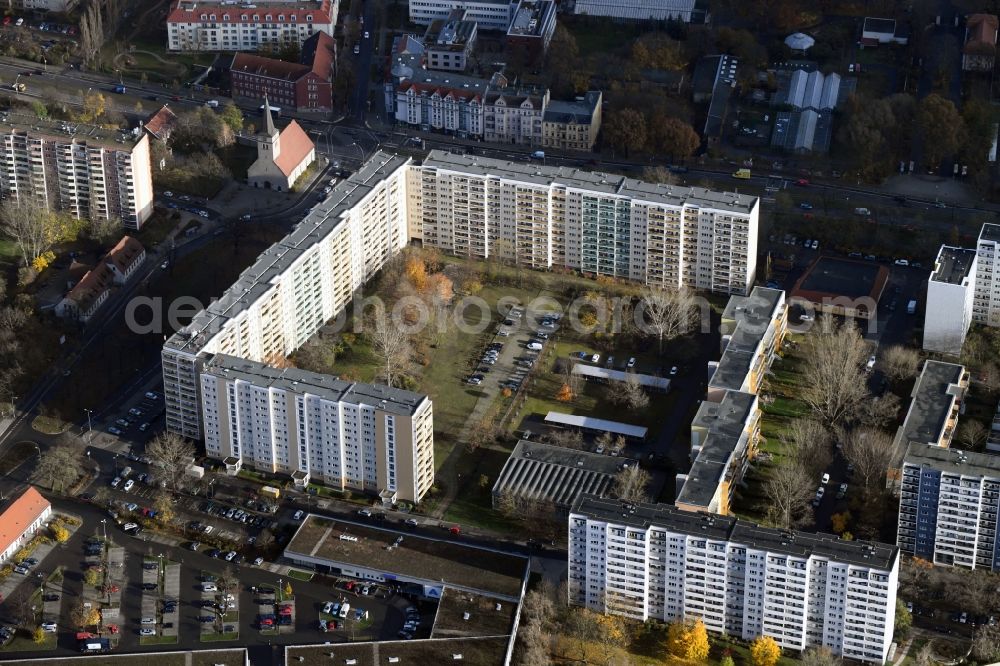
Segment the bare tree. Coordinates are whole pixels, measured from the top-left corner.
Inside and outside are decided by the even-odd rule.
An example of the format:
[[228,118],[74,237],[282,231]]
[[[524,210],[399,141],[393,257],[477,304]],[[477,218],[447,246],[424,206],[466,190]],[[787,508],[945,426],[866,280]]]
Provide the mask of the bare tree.
[[549,443],[558,446],[579,450],[583,449],[583,439],[582,434],[579,430],[571,429],[564,429],[550,431],[547,436]]
[[841,659],[835,656],[828,647],[813,647],[805,650],[801,655],[801,660],[802,666],[838,666],[842,663]]
[[397,386],[409,365],[412,354],[412,348],[409,334],[403,327],[398,325],[383,308],[377,308],[371,317],[368,329],[368,333],[373,349],[380,359],[383,366],[381,378],[388,386]]
[[960,585],[953,586],[961,591],[961,597],[962,607],[967,608],[974,614],[985,614],[989,612],[993,604],[997,586],[997,576],[989,571],[982,571],[978,570],[972,571],[962,571]]
[[651,475],[636,464],[632,464],[624,468],[615,475],[610,492],[613,497],[629,503],[641,503],[649,500],[648,488],[651,480]]
[[989,436],[989,432],[982,422],[969,418],[965,418],[959,426],[958,431],[958,437],[960,441],[971,449],[978,449],[985,443]]
[[647,287],[642,293],[638,307],[634,311],[635,325],[643,332],[657,337],[660,352],[662,355],[664,343],[688,333],[696,322],[698,313],[696,296],[688,289],[670,290],[657,287]]
[[184,475],[194,460],[195,448],[189,441],[174,433],[165,432],[160,434],[148,443],[146,447],[146,453],[150,459],[151,465],[160,469],[165,481],[171,489],[177,489]]
[[933,643],[929,641],[919,650],[914,659],[915,666],[935,666],[936,662],[933,656],[933,651],[932,647]]
[[984,624],[980,626],[974,635],[971,648],[973,657],[982,663],[995,663],[1000,661],[1000,626]]
[[518,663],[524,666],[549,666],[551,662],[550,650],[551,636],[543,630],[542,624],[533,619],[522,624],[518,634],[518,641],[520,649]]
[[607,387],[605,394],[608,400],[613,404],[623,406],[632,411],[640,411],[649,406],[649,398],[638,378],[632,373],[627,373],[625,381],[616,383]]
[[893,345],[882,352],[881,363],[884,371],[892,381],[901,381],[910,379],[916,376],[921,359],[919,351],[915,348]]
[[862,427],[850,432],[847,436],[843,449],[844,456],[854,467],[866,491],[872,490],[885,475],[892,458],[893,446],[893,438],[884,431],[868,427]]
[[810,407],[821,422],[828,426],[853,420],[856,416],[860,405],[868,395],[864,374],[862,368],[868,354],[868,348],[856,326],[851,321],[838,325],[828,318],[822,317],[803,345],[805,363],[802,386],[799,396]]
[[19,200],[9,199],[0,204],[0,232],[12,239],[17,245],[25,265],[30,266],[34,260],[51,247],[58,233],[55,217],[48,211],[24,194]]
[[800,467],[809,477],[818,479],[829,466],[832,460],[832,442],[829,430],[814,419],[808,418],[793,420],[787,430],[780,438],[784,446],[785,454],[789,457],[791,462]]
[[871,396],[861,403],[858,415],[858,419],[861,424],[873,427],[884,427],[896,421],[898,417],[901,402],[898,396],[892,393],[886,393],[880,397]]
[[81,462],[80,450],[67,443],[60,443],[50,448],[40,455],[39,461],[33,476],[38,483],[55,491],[64,491],[79,479],[81,472]]
[[764,491],[769,503],[767,510],[767,521],[775,526],[784,529],[790,529],[805,522],[809,516],[809,502],[817,485],[803,467],[792,461],[787,461],[774,467],[764,487]]

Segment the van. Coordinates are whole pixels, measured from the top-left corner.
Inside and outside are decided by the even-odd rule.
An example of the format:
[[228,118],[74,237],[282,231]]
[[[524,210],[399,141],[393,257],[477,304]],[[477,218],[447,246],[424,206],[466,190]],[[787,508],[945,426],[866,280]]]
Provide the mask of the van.
[[545,152],[543,151],[535,151],[531,153],[531,157],[535,159],[544,159],[545,157]]
[[209,100],[205,102],[205,106],[211,108],[218,108],[219,104],[218,100]]
[[543,347],[542,343],[536,342],[529,342],[526,347],[528,350],[537,351],[541,351]]

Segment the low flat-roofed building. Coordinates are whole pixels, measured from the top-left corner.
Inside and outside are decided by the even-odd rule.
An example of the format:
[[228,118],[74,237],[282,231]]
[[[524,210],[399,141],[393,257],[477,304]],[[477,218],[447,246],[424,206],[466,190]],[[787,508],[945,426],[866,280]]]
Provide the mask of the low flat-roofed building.
[[905,22],[892,19],[873,17],[865,17],[862,32],[861,42],[863,46],[876,46],[882,44],[891,44],[906,45],[908,41],[908,30]]
[[33,487],[29,486],[26,490],[13,499],[9,500],[0,513],[0,563],[9,561],[17,552],[45,523],[51,515],[52,511],[51,504]]
[[521,599],[528,569],[528,561],[525,557],[470,545],[385,529],[309,513],[284,551],[284,555],[299,565],[314,568],[319,572],[384,583],[406,592],[429,598],[439,599],[445,587],[490,595],[516,602]]
[[977,250],[942,246],[937,257],[928,284],[922,349],[956,356],[960,354],[968,331],[972,323],[977,265]]
[[648,431],[646,427],[620,422],[559,412],[549,411],[544,420],[546,424],[580,429],[596,433],[607,432],[616,435],[620,435],[630,438],[641,440],[647,436]]
[[184,651],[151,651],[126,653],[118,652],[95,655],[80,655],[60,658],[48,656],[34,659],[0,659],[0,666],[251,666],[246,648],[207,649],[199,648],[194,650]]
[[500,497],[506,493],[528,500],[538,501],[555,507],[564,516],[580,494],[604,495],[613,485],[615,476],[626,467],[639,464],[636,460],[578,450],[521,439],[515,447],[500,473],[492,490],[493,503],[495,508]]
[[463,9],[457,9],[452,11],[448,18],[434,20],[428,27],[424,36],[424,58],[423,62],[427,69],[460,72],[465,70],[477,40],[477,25],[475,21],[465,19],[467,12]]
[[969,372],[961,365],[927,359],[911,393],[911,402],[903,423],[896,431],[893,460],[890,466],[888,478],[890,487],[898,485],[900,466],[907,449],[912,442],[946,449],[950,446],[957,424],[961,404],[969,385]]
[[399,640],[369,642],[329,643],[321,645],[285,646],[285,665],[293,666],[301,661],[305,664],[329,664],[333,666],[381,666],[385,664],[396,664],[400,666],[425,666],[451,663],[463,666],[496,666],[507,663],[509,640],[507,636],[490,637],[433,639],[403,641]]
[[605,383],[618,382],[626,382],[630,377],[646,388],[666,393],[670,388],[671,383],[668,378],[640,373],[628,372],[582,363],[573,364],[572,374],[583,376],[588,381],[593,380]]
[[632,503],[584,495],[571,510],[569,521],[568,567],[568,602],[601,613],[620,615],[640,622],[702,619],[709,631],[749,640],[761,635],[771,636],[782,648],[800,651],[813,646],[827,646],[835,655],[881,665],[887,657],[892,640],[900,559],[898,547],[874,542],[844,540],[834,535],[768,528],[738,518],[685,511],[668,504]]
[[885,266],[865,261],[819,256],[807,269],[795,284],[789,297],[790,301],[796,300],[802,303],[810,303],[817,312],[862,319],[870,319],[876,315],[878,302],[888,282],[889,272]]
[[938,447],[915,442],[908,445],[903,462],[897,534],[897,544],[902,551],[938,565],[991,570],[1000,570],[1000,546],[997,529],[997,516],[1000,511],[1000,456]]
[[733,492],[741,480],[755,452],[759,433],[760,414],[756,395],[737,391],[727,391],[720,402],[702,401],[691,425],[691,468],[688,474],[677,474],[678,492],[675,504],[678,508],[690,511],[716,513],[728,516]]
[[480,636],[502,636],[511,634],[519,604],[493,596],[446,587],[439,602],[431,634],[432,639],[451,638],[470,638]]

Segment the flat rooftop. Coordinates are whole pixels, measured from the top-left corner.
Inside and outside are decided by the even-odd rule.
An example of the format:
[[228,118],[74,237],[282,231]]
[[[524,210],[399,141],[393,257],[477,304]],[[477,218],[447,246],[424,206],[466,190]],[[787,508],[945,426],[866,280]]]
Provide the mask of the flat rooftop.
[[439,150],[432,150],[422,163],[422,167],[517,181],[542,186],[556,186],[630,198],[637,200],[677,207],[701,207],[745,215],[749,215],[758,204],[758,197],[730,192],[718,192],[702,188],[650,183],[617,175],[560,166],[547,166],[528,161],[520,162],[470,155],[459,155]]
[[545,26],[547,17],[550,13],[555,11],[555,6],[552,0],[521,0],[508,30],[508,36],[533,36],[540,37]]
[[223,354],[216,354],[205,364],[202,372],[227,379],[241,380],[258,386],[278,389],[291,393],[307,393],[329,401],[374,406],[389,413],[412,416],[428,397],[423,394],[387,386],[345,381],[334,377],[292,368],[276,368],[263,363],[255,362]]
[[494,496],[509,491],[519,496],[542,501],[569,508],[581,493],[603,495],[613,484],[615,475],[625,467],[638,464],[636,460],[583,451],[521,439],[515,447],[500,473],[492,490]]
[[908,445],[904,459],[906,463],[953,474],[971,477],[987,477],[1000,480],[1000,456],[963,450],[930,446],[917,442],[913,442]]
[[229,320],[237,317],[277,286],[280,276],[304,253],[335,231],[347,214],[382,181],[409,162],[409,158],[378,151],[358,171],[336,185],[331,193],[297,224],[287,236],[264,251],[217,300],[194,316],[190,323],[167,340],[163,348],[194,354],[198,354],[207,342],[221,331]]
[[719,485],[724,479],[733,457],[740,449],[746,424],[753,414],[757,398],[753,394],[737,391],[727,391],[719,403],[706,400],[702,401],[692,423],[692,429],[703,428],[708,432],[702,439],[701,447],[677,497],[677,502],[694,506],[708,507],[717,493]]
[[877,263],[821,256],[811,265],[795,285],[792,293],[792,297],[801,297],[811,301],[826,297],[844,297],[851,298],[874,297],[880,294],[885,282],[888,278],[888,270]]
[[892,19],[879,18],[873,17],[866,17],[864,20],[864,25],[863,30],[867,32],[885,33],[892,34],[895,32],[896,25],[896,21]]
[[977,256],[977,250],[946,246],[942,246],[936,260],[935,270],[930,277],[932,281],[951,284],[960,284],[969,277]]
[[669,504],[626,504],[618,500],[605,499],[584,495],[574,507],[573,512],[595,520],[645,529],[655,527],[682,534],[718,541],[725,541],[774,553],[804,558],[814,556],[854,565],[887,570],[892,568],[899,552],[896,546],[860,540],[846,541],[834,535],[781,530],[762,526],[734,517],[684,511]]
[[[484,636],[502,636],[510,634],[518,604],[502,599],[446,587],[440,599],[431,634],[431,638],[454,638]],[[465,619],[465,612],[470,615]]]
[[559,412],[549,411],[544,419],[545,423],[563,426],[574,427],[598,431],[602,431],[624,436],[642,439],[646,437],[648,431],[646,427],[620,422]]
[[983,225],[980,235],[980,240],[1000,242],[1000,224],[987,223]]
[[139,653],[112,653],[96,655],[81,655],[63,658],[46,657],[34,659],[24,659],[0,660],[0,666],[167,666],[245,666],[248,658],[246,648],[224,649],[208,649],[200,648],[192,651],[147,652]]
[[[398,577],[444,584],[518,599],[528,562],[524,557],[497,552],[459,543],[434,539],[310,514],[306,518],[284,552],[303,555],[333,564],[340,563],[391,573]],[[341,539],[341,535],[357,537],[357,541]]]
[[108,129],[95,125],[56,120],[41,120],[37,116],[3,111],[0,115],[0,134],[25,133],[34,137],[43,137],[53,141],[67,143],[75,142],[81,144],[97,146],[130,152],[136,144],[145,134],[141,132],[137,135],[127,130]]
[[738,390],[743,386],[757,353],[758,349],[784,304],[784,291],[762,287],[754,287],[748,296],[734,296],[730,298],[722,315],[722,324],[730,339],[718,363],[710,382],[710,387]]
[[966,369],[961,365],[931,360],[927,360],[911,394],[912,399],[905,419],[900,429],[901,436],[905,444],[912,442],[918,442],[924,444],[937,443],[948,420],[955,401],[963,395],[964,389],[959,386]]
[[[389,663],[405,666],[427,666],[448,663],[459,664],[465,666],[497,666],[504,662],[509,640],[506,636],[481,638],[430,639],[424,640],[342,643],[302,646],[289,646],[285,648],[285,664],[305,666],[343,666],[349,662],[357,666],[384,666]],[[460,661],[455,655],[461,655]]]

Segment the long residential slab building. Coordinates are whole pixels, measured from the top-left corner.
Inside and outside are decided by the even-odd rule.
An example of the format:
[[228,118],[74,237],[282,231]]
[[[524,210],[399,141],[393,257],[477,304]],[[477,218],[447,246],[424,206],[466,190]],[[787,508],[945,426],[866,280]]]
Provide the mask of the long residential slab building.
[[642,621],[653,619],[663,621],[702,618],[708,630],[749,640],[764,634],[773,638],[782,648],[796,650],[817,646],[829,648],[835,655],[870,663],[884,663],[891,646],[899,569],[899,548],[865,541],[845,541],[836,536],[766,528],[737,518],[684,511],[667,504],[629,504],[588,495],[580,498],[569,515],[569,603]]
[[84,219],[120,220],[125,228],[136,230],[152,215],[154,203],[149,139],[143,132],[137,139],[134,134],[80,123],[41,120],[36,117],[5,113],[0,117],[0,190],[7,199],[22,203],[30,203]]
[[344,312],[354,293],[412,239],[453,254],[478,258],[495,257],[535,269],[570,268],[589,275],[604,275],[669,287],[687,287],[724,293],[747,294],[754,277],[759,200],[754,197],[647,183],[608,174],[454,155],[434,150],[421,164],[379,151],[349,178],[338,184],[287,236],[264,252],[218,300],[209,305],[165,343],[162,354],[167,429],[187,437],[206,440],[199,374],[208,358],[219,353],[256,363],[278,365],[329,321]]

